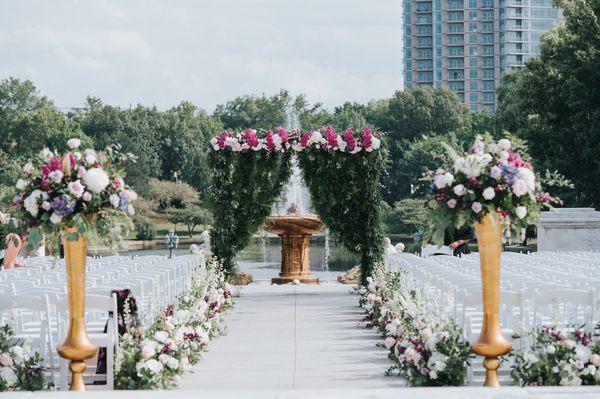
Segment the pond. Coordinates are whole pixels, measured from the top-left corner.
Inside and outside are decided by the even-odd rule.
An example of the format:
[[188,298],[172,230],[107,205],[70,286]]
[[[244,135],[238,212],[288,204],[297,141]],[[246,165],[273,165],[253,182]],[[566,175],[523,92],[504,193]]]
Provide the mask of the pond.
[[[256,281],[267,281],[278,275],[281,261],[281,246],[280,239],[274,235],[263,238],[255,237],[249,245],[238,254],[237,262],[243,272],[251,274]],[[311,237],[309,251],[311,269],[315,275],[323,281],[334,281],[337,276],[359,264],[357,258],[344,247],[331,238],[329,240],[329,261],[325,263],[326,241],[324,234]],[[163,248],[149,249],[123,252],[124,255],[165,255],[169,252]],[[188,254],[187,246],[174,251],[175,256]]]

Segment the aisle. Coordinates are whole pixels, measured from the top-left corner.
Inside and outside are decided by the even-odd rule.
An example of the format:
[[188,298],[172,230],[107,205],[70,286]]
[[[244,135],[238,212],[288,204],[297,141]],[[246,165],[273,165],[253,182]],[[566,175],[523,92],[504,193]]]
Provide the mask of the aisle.
[[384,372],[390,364],[386,358],[385,350],[375,347],[377,336],[371,330],[356,326],[361,317],[361,312],[357,305],[357,297],[348,294],[350,287],[335,283],[329,283],[316,286],[289,286],[251,285],[244,288],[241,297],[237,298],[235,308],[227,317],[228,334],[210,343],[209,351],[195,368],[194,373],[185,375],[180,384],[180,389],[221,390],[259,390],[371,388],[400,387],[400,379],[385,377]]

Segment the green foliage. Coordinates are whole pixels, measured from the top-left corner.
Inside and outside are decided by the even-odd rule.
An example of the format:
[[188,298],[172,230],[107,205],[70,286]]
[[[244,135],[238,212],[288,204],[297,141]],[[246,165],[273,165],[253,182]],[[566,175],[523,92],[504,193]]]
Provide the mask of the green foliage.
[[426,206],[426,201],[422,199],[405,199],[395,203],[393,210],[386,216],[386,224],[394,228],[393,233],[405,233],[414,234],[427,227],[428,210]]
[[349,154],[313,148],[298,153],[299,162],[306,183],[311,195],[312,204],[323,222],[327,225],[332,233],[346,248],[359,257],[361,266],[361,282],[366,285],[366,279],[371,275],[373,264],[382,259],[383,241],[383,230],[380,186],[379,182],[385,160],[385,151],[381,149],[377,151]]
[[157,203],[159,209],[164,210],[170,207],[183,208],[189,204],[198,204],[200,201],[200,194],[191,186],[184,182],[162,181],[152,178],[148,182],[147,197]]
[[213,115],[220,121],[225,129],[232,130],[242,130],[247,128],[260,129],[269,129],[275,126],[283,125],[285,121],[285,110],[289,103],[293,100],[291,95],[285,90],[281,90],[278,94],[268,97],[266,95],[258,96],[241,96],[229,101],[224,104],[217,105]]
[[565,23],[554,28],[543,36],[540,56],[529,60],[521,71],[507,75],[499,92],[498,123],[503,128],[516,131],[529,142],[532,156],[543,169],[556,170],[572,181],[576,189],[572,191],[562,190],[552,193],[559,195],[569,204],[600,206],[600,107],[600,26],[597,21],[600,17],[600,0],[574,0],[558,2],[565,14]]
[[211,223],[212,219],[212,216],[209,211],[196,205],[189,205],[181,209],[171,208],[166,211],[167,216],[170,222],[174,224],[182,224],[186,226],[190,237],[192,237],[195,227],[199,225],[205,225]]
[[272,205],[280,194],[283,186],[290,176],[290,161],[291,151],[280,154],[275,152],[259,151],[252,151],[244,153],[234,153],[230,151],[212,151],[208,158],[211,175],[211,183],[209,193],[209,206],[214,216],[214,222],[211,232],[211,246],[214,254],[222,262],[229,277],[233,275],[235,268],[234,256],[248,244],[252,236],[264,223],[271,210]]

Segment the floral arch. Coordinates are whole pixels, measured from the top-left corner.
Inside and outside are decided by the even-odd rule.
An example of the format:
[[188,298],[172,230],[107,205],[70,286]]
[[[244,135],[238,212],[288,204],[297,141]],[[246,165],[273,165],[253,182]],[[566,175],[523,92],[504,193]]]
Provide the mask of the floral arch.
[[209,193],[209,203],[215,219],[211,234],[212,253],[222,262],[230,276],[235,270],[235,255],[249,244],[251,238],[265,222],[291,173],[291,158],[295,154],[310,194],[313,206],[321,219],[340,242],[360,259],[362,283],[371,275],[373,264],[383,258],[383,233],[381,209],[380,178],[385,162],[385,151],[377,134],[366,127],[357,132],[351,128],[339,133],[330,127],[303,133],[279,128],[260,133],[250,128],[236,134],[230,131],[219,134],[211,140],[211,151],[208,158],[211,171],[211,183]]

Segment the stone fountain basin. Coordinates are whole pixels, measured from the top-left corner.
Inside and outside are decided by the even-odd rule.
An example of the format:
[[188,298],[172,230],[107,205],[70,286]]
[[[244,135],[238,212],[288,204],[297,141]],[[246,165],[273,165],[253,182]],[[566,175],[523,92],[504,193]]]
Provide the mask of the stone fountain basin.
[[317,215],[282,215],[280,216],[272,216],[268,217],[264,227],[265,230],[275,234],[282,235],[282,234],[289,235],[308,235],[320,233],[325,231],[325,226]]

